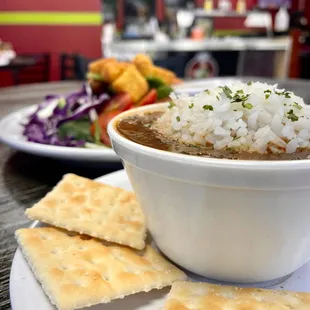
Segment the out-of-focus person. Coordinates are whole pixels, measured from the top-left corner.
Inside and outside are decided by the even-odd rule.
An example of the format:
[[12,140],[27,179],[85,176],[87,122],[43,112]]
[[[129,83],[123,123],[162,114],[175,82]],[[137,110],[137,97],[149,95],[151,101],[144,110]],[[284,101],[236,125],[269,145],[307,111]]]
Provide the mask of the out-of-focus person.
[[16,54],[11,43],[9,42],[5,42],[0,39],[0,66],[4,66],[9,64],[16,56]]

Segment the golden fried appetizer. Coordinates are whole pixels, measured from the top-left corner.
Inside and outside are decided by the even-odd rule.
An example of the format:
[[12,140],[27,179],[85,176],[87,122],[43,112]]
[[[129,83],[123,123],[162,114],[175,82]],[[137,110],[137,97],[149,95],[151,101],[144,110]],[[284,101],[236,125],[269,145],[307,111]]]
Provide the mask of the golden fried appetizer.
[[104,58],[97,60],[90,63],[89,63],[88,67],[88,71],[92,73],[100,74],[102,67],[109,63],[115,63],[118,61],[114,58]]
[[155,66],[144,65],[140,65],[138,68],[144,77],[153,78],[157,78],[161,80],[166,84],[170,85],[174,83],[173,82],[175,78],[175,74],[172,72],[166,69]]
[[134,65],[135,65],[142,74],[144,77],[151,78],[157,78],[161,80],[165,83],[169,85],[173,84],[176,77],[174,73],[172,71],[159,67],[155,66],[149,56],[142,54],[138,54],[133,60]]
[[101,67],[100,75],[101,75],[104,81],[108,83],[112,83],[127,69],[131,66],[133,66],[132,64],[125,62],[107,62],[106,64]]
[[144,54],[137,54],[133,60],[132,63],[138,67],[142,65],[148,65],[152,66],[153,64],[153,63],[150,57]]
[[129,66],[112,84],[112,86],[113,90],[117,93],[125,92],[129,93],[131,97],[134,102],[137,102],[147,93],[148,89],[148,84],[146,80],[141,74],[135,66]]

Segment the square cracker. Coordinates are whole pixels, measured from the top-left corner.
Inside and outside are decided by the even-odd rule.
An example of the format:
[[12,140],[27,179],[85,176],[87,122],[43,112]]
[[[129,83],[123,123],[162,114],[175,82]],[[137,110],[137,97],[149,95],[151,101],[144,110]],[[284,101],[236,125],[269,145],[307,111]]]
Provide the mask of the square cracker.
[[72,174],[67,174],[63,178],[46,196],[31,208],[27,209],[25,213],[31,220],[38,220],[45,223],[72,231],[128,246],[138,249],[143,249],[145,245],[146,229],[145,217],[137,201],[134,193],[115,187],[107,185]]
[[173,284],[165,305],[164,310],[239,310],[310,310],[310,293],[300,293],[284,291],[260,289],[256,288],[241,288],[229,286],[211,285],[213,284],[178,281]]
[[36,277],[53,304],[59,309],[64,310],[76,309],[101,303],[106,303],[114,299],[122,298],[127,295],[143,291],[147,292],[155,288],[160,289],[171,284],[176,280],[182,280],[186,278],[185,274],[163,258],[148,244],[143,251],[139,251],[123,246],[117,245],[83,235],[73,234],[61,229],[50,227],[39,228],[18,229],[16,233],[16,237],[22,251]]

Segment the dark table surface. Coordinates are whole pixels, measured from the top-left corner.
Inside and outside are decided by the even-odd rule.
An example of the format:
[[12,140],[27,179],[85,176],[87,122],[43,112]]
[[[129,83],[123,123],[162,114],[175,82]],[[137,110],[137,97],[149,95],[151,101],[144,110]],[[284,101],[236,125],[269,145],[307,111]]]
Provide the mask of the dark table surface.
[[[15,229],[29,226],[31,222],[24,215],[24,210],[32,205],[41,198],[59,181],[63,174],[70,172],[83,176],[91,178],[95,178],[100,176],[122,168],[120,164],[113,164],[113,166],[106,166],[97,165],[91,167],[84,163],[80,165],[44,158],[37,157],[23,153],[17,152],[0,143],[0,310],[6,310],[11,309],[9,295],[9,278],[12,259],[17,246],[14,236]],[[74,82],[56,82],[58,83],[37,84],[0,89],[0,118],[11,112],[32,104],[40,102],[46,93],[63,93],[72,91],[78,89],[82,83]]]

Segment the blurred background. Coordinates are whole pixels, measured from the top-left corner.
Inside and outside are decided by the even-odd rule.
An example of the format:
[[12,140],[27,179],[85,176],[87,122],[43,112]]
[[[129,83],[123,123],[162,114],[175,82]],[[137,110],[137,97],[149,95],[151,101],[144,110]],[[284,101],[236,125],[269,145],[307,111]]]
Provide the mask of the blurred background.
[[90,1],[78,0],[60,0],[48,1],[30,0],[26,1],[10,0],[0,0],[0,87],[23,84],[62,80],[84,80],[88,62],[99,57],[115,57],[126,60],[130,59],[138,52],[148,53],[158,65],[171,69],[180,77],[187,79],[196,79],[223,76],[252,76],[308,79],[310,75],[310,39],[309,35],[310,1],[302,0],[185,0],[94,0]]

